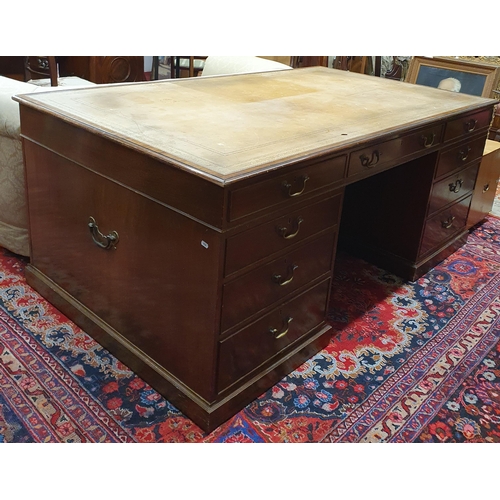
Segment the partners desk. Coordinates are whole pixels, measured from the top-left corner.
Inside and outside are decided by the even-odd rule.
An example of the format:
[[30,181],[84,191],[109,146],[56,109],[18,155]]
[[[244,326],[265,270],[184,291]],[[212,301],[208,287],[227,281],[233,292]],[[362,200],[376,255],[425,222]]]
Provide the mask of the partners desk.
[[495,101],[380,78],[318,67],[265,73],[100,86],[19,96],[29,207],[31,258],[26,277],[31,285],[207,432],[215,428],[329,343],[331,329],[325,321],[337,243],[411,281],[465,243],[466,221]]

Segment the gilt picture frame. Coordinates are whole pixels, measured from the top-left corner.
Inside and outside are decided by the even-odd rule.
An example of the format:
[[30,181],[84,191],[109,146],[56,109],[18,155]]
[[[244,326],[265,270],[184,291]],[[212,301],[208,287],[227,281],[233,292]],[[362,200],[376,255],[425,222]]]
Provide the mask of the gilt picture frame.
[[500,66],[481,62],[481,63],[448,57],[434,57],[414,56],[411,61],[405,82],[428,86],[487,98],[494,97],[494,91],[497,87],[500,77]]

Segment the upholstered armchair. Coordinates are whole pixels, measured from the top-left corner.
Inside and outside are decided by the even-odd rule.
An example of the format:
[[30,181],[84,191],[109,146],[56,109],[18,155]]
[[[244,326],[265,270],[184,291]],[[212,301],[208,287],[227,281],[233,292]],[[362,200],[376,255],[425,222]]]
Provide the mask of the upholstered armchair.
[[[20,134],[19,104],[12,99],[12,95],[58,90],[58,87],[45,87],[23,82],[0,76],[0,246],[20,255],[29,256],[28,225],[22,147]],[[74,82],[86,86],[95,84],[79,78],[80,82]]]

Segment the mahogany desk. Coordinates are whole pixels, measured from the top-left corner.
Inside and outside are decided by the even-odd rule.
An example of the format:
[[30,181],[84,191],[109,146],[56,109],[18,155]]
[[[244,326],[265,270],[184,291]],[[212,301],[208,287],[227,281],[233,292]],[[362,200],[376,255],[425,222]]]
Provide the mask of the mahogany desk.
[[464,243],[469,205],[495,101],[363,75],[318,67],[267,73],[115,85],[19,96],[30,215],[31,262],[27,269],[28,282],[205,430],[212,430],[326,345],[332,332],[325,322],[342,211],[341,240],[349,249],[409,279],[414,279]]

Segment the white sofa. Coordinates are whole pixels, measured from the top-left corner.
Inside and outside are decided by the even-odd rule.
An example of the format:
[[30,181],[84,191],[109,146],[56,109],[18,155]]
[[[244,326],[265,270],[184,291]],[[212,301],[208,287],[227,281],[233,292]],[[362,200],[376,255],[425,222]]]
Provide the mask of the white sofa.
[[[20,255],[29,256],[29,248],[28,227],[22,147],[20,136],[19,104],[12,99],[12,95],[58,90],[62,87],[47,87],[23,82],[0,76],[0,246]],[[94,85],[90,82],[76,77],[65,79],[61,86],[73,86],[71,87]]]

